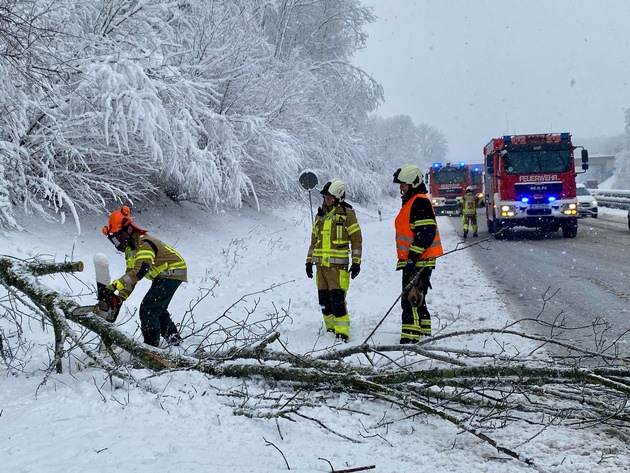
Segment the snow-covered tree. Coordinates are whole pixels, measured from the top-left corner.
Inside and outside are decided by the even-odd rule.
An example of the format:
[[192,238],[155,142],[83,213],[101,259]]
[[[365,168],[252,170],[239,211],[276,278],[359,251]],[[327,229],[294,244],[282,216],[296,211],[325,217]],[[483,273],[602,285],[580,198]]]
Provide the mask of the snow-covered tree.
[[428,168],[432,162],[444,159],[448,149],[445,137],[440,131],[425,123],[415,125],[410,117],[406,115],[401,115],[385,118],[375,114],[370,116],[366,124],[366,134],[372,141],[378,157],[376,161],[388,167],[384,171],[394,170],[401,165],[407,162],[417,163],[421,169]]
[[[0,226],[16,226],[15,209],[50,215],[71,213],[78,222],[79,211],[102,212],[121,202],[134,204],[149,203],[159,194],[198,202],[212,209],[237,208],[246,201],[258,206],[298,196],[298,174],[305,168],[314,169],[323,180],[338,176],[346,181],[354,200],[377,200],[383,189],[383,168],[390,174],[390,157],[365,132],[364,123],[383,98],[382,86],[350,63],[355,52],[366,45],[365,25],[374,20],[371,10],[356,0],[16,0],[0,0],[0,71],[6,79],[0,87]],[[415,154],[439,153],[432,130],[416,126]]]
[[615,182],[614,187],[621,190],[630,189],[630,109],[625,109],[625,118],[624,139],[623,148],[616,157],[615,162],[616,169],[615,172]]

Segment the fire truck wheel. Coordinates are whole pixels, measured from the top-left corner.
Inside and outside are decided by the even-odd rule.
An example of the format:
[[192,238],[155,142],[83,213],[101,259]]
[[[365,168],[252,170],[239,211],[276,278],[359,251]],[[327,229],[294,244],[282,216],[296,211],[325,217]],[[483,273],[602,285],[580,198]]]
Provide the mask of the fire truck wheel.
[[562,232],[563,238],[575,238],[577,235],[578,227],[573,225],[564,225],[562,228]]

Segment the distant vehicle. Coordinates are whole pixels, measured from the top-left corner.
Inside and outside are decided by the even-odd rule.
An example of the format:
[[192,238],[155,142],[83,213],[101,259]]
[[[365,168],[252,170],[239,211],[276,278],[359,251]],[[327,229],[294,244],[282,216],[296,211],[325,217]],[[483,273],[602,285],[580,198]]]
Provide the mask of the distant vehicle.
[[598,189],[598,181],[595,179],[587,179],[585,183],[586,188],[591,189]]
[[587,187],[583,184],[577,183],[576,186],[576,191],[577,195],[579,216],[582,217],[587,217],[598,218],[598,205],[597,201],[593,195]]
[[[539,228],[543,231],[555,231],[562,229],[563,238],[576,238],[578,227],[578,213],[574,161],[574,151],[577,147],[572,144],[570,133],[547,133],[549,134],[507,135],[493,139],[484,147],[485,174],[484,178],[485,184],[487,228],[497,238],[503,238],[504,230],[517,226]],[[588,168],[588,151],[582,148],[582,168],[585,172]]]
[[429,195],[437,215],[457,215],[458,211],[458,199],[464,195],[465,191],[468,186],[473,186],[476,193],[482,193],[483,182],[481,170],[476,166],[471,168],[467,163],[461,162],[456,164],[435,162],[426,174],[426,181],[428,184]]
[[484,206],[483,179],[483,174],[478,166],[473,166],[475,167],[469,168],[470,178],[470,185],[475,189],[474,191],[478,199],[479,207]]

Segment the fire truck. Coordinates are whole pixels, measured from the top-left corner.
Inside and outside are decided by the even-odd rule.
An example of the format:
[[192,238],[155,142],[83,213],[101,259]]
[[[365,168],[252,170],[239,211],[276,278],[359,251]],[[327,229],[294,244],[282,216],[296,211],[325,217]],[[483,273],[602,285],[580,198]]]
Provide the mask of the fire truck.
[[573,238],[577,235],[578,223],[578,207],[576,193],[574,150],[582,147],[581,155],[583,173],[588,169],[588,152],[583,147],[573,146],[570,133],[509,135],[491,140],[484,148],[485,166],[484,182],[488,231],[494,234],[496,238],[503,238],[509,229],[518,226],[537,228],[544,232],[554,232],[561,229],[564,238]]
[[435,162],[427,172],[425,181],[428,182],[429,193],[436,215],[456,215],[458,199],[464,195],[467,186],[471,184],[471,171],[469,166],[463,162],[456,164]]
[[469,185],[473,187],[475,195],[476,195],[481,206],[485,205],[484,204],[483,181],[483,174],[478,166],[474,166],[469,169],[470,174]]

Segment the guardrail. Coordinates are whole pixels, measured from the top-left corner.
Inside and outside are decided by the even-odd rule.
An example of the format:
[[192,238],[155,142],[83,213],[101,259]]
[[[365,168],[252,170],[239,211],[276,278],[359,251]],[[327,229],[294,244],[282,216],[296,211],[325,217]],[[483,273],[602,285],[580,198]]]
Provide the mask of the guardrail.
[[597,201],[599,206],[614,208],[624,209],[624,210],[630,207],[630,190],[599,189],[590,189]]

